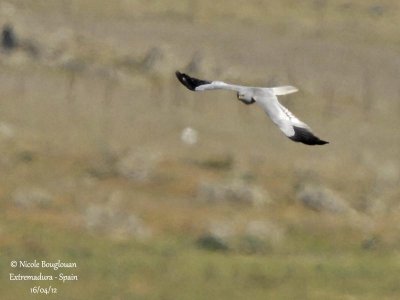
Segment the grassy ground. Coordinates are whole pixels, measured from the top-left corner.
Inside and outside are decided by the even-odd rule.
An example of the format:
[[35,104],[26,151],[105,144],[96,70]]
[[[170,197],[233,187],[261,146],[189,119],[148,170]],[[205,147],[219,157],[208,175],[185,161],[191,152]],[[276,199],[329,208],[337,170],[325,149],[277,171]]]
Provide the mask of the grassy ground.
[[[10,52],[2,51],[0,57],[0,255],[1,299],[174,299],[398,299],[399,249],[399,157],[399,45],[396,24],[400,11],[397,1],[240,1],[240,10],[221,1],[112,1],[14,1],[0,4],[1,25],[11,22],[22,46]],[[194,94],[183,88],[173,76],[176,68],[206,79],[218,79],[252,85],[292,84],[300,88],[300,92],[282,99],[292,112],[308,123],[320,137],[332,143],[323,147],[308,147],[291,142],[280,133],[258,108],[241,105],[230,93]],[[299,201],[300,189],[308,184],[329,190],[349,207],[346,213],[310,210]],[[79,268],[56,271],[42,269],[10,268],[11,260],[38,260],[76,262]],[[9,281],[9,273],[34,274],[40,272],[55,275],[61,273],[78,275],[78,281],[60,282]],[[212,196],[203,186],[217,187],[238,183],[247,196]],[[195,146],[184,145],[180,139],[181,130],[189,126],[198,130],[199,140]],[[50,285],[59,289],[56,296],[30,294],[30,287]],[[257,207],[246,202],[259,192],[268,203]],[[236,197],[246,203],[231,202]]]

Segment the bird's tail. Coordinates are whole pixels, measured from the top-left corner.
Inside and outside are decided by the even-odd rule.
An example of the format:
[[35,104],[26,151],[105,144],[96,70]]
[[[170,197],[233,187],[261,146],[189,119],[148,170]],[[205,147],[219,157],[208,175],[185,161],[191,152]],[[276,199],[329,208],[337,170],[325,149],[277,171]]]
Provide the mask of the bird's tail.
[[277,96],[289,94],[297,92],[299,90],[296,87],[292,86],[278,86],[280,87],[275,87],[271,88],[274,94],[275,95]]

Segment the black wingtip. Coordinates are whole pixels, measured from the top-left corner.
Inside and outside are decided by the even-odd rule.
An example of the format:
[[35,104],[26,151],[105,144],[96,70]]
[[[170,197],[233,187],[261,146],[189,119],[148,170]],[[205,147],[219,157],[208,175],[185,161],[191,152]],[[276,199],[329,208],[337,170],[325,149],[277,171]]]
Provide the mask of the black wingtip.
[[210,84],[212,82],[208,81],[202,80],[191,77],[186,74],[176,71],[175,74],[178,80],[185,86],[190,90],[195,91],[196,87],[206,84]]
[[322,140],[315,136],[312,132],[305,128],[293,126],[295,133],[293,136],[289,137],[292,140],[296,142],[300,142],[307,145],[324,145],[329,143],[329,142]]
[[187,79],[191,78],[185,74],[178,71],[175,72],[175,73],[178,80],[185,86],[189,89],[193,91],[194,91],[195,87],[193,87],[193,86],[189,84],[189,80]]
[[329,144],[329,142],[328,141],[320,140],[319,141],[318,145],[322,145]]

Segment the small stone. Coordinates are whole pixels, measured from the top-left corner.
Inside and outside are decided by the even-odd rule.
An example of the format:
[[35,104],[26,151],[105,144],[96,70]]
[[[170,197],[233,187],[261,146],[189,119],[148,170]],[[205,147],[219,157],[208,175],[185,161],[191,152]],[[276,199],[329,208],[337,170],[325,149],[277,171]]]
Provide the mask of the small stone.
[[38,187],[21,187],[23,188],[18,188],[12,193],[11,197],[12,201],[16,206],[27,209],[30,208],[44,208],[50,206],[53,201],[53,197],[50,193],[43,189]]
[[335,213],[344,213],[348,212],[352,210],[343,198],[342,198],[335,192],[325,187],[310,184],[306,184],[300,188],[296,195],[297,200],[307,207],[313,210],[317,211],[321,211]]
[[111,193],[107,202],[102,204],[92,204],[87,207],[84,216],[87,229],[92,232],[106,234],[112,238],[123,239],[133,237],[137,239],[145,239],[151,235],[151,231],[137,215],[126,210],[123,206],[123,195],[121,191],[115,191]]
[[272,202],[267,192],[259,187],[254,185],[249,184],[242,181],[231,181],[233,182],[219,183],[203,182],[199,184],[197,193],[197,197],[200,201],[211,202],[209,203],[225,202],[245,204],[248,204],[257,206],[266,204]]
[[131,152],[122,158],[116,163],[116,167],[117,173],[121,176],[139,181],[146,181],[150,180],[153,176],[158,164],[160,160],[160,155],[156,153],[135,152]]

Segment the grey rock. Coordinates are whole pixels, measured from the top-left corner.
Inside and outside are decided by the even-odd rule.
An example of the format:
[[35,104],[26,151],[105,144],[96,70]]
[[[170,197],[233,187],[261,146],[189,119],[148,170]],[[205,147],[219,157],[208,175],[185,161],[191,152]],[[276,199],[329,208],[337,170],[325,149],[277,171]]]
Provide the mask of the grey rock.
[[110,196],[107,202],[102,204],[92,204],[87,207],[85,211],[84,217],[87,229],[94,233],[101,233],[117,239],[135,238],[140,239],[144,239],[150,236],[150,230],[139,217],[135,214],[126,210],[122,205],[123,197],[120,191],[114,191]]
[[20,187],[13,192],[11,196],[12,201],[16,206],[27,209],[32,208],[44,208],[50,206],[54,199],[52,195],[49,192],[42,188],[36,187]]
[[318,186],[311,184],[302,185],[296,195],[296,199],[306,207],[316,211],[335,213],[345,213],[351,211],[351,209],[345,200],[332,190],[328,188],[322,186]]
[[213,221],[208,227],[205,233],[199,237],[196,243],[201,248],[207,250],[215,251],[220,250],[226,251],[232,248],[232,240],[236,233],[236,227],[234,223],[230,221]]
[[284,237],[284,231],[282,227],[270,221],[266,220],[254,220],[247,223],[246,228],[246,235],[251,236],[267,241],[272,244],[277,244],[281,242]]
[[213,251],[231,251],[250,254],[257,253],[264,253],[269,251],[278,245],[284,239],[284,231],[282,227],[268,220],[253,220],[251,221],[241,221],[237,222],[231,221],[220,221],[211,223],[204,234],[197,240],[197,245],[201,248]]
[[158,165],[161,159],[161,155],[157,153],[152,153],[137,151],[139,152],[131,152],[126,155],[117,161],[116,168],[117,172],[120,176],[132,179],[139,181],[145,181],[150,180],[153,176]]
[[197,198],[201,201],[212,203],[224,202],[235,203],[248,204],[256,206],[266,204],[271,202],[271,199],[266,191],[259,187],[239,180],[228,182],[223,183],[207,182],[201,182],[198,187]]

